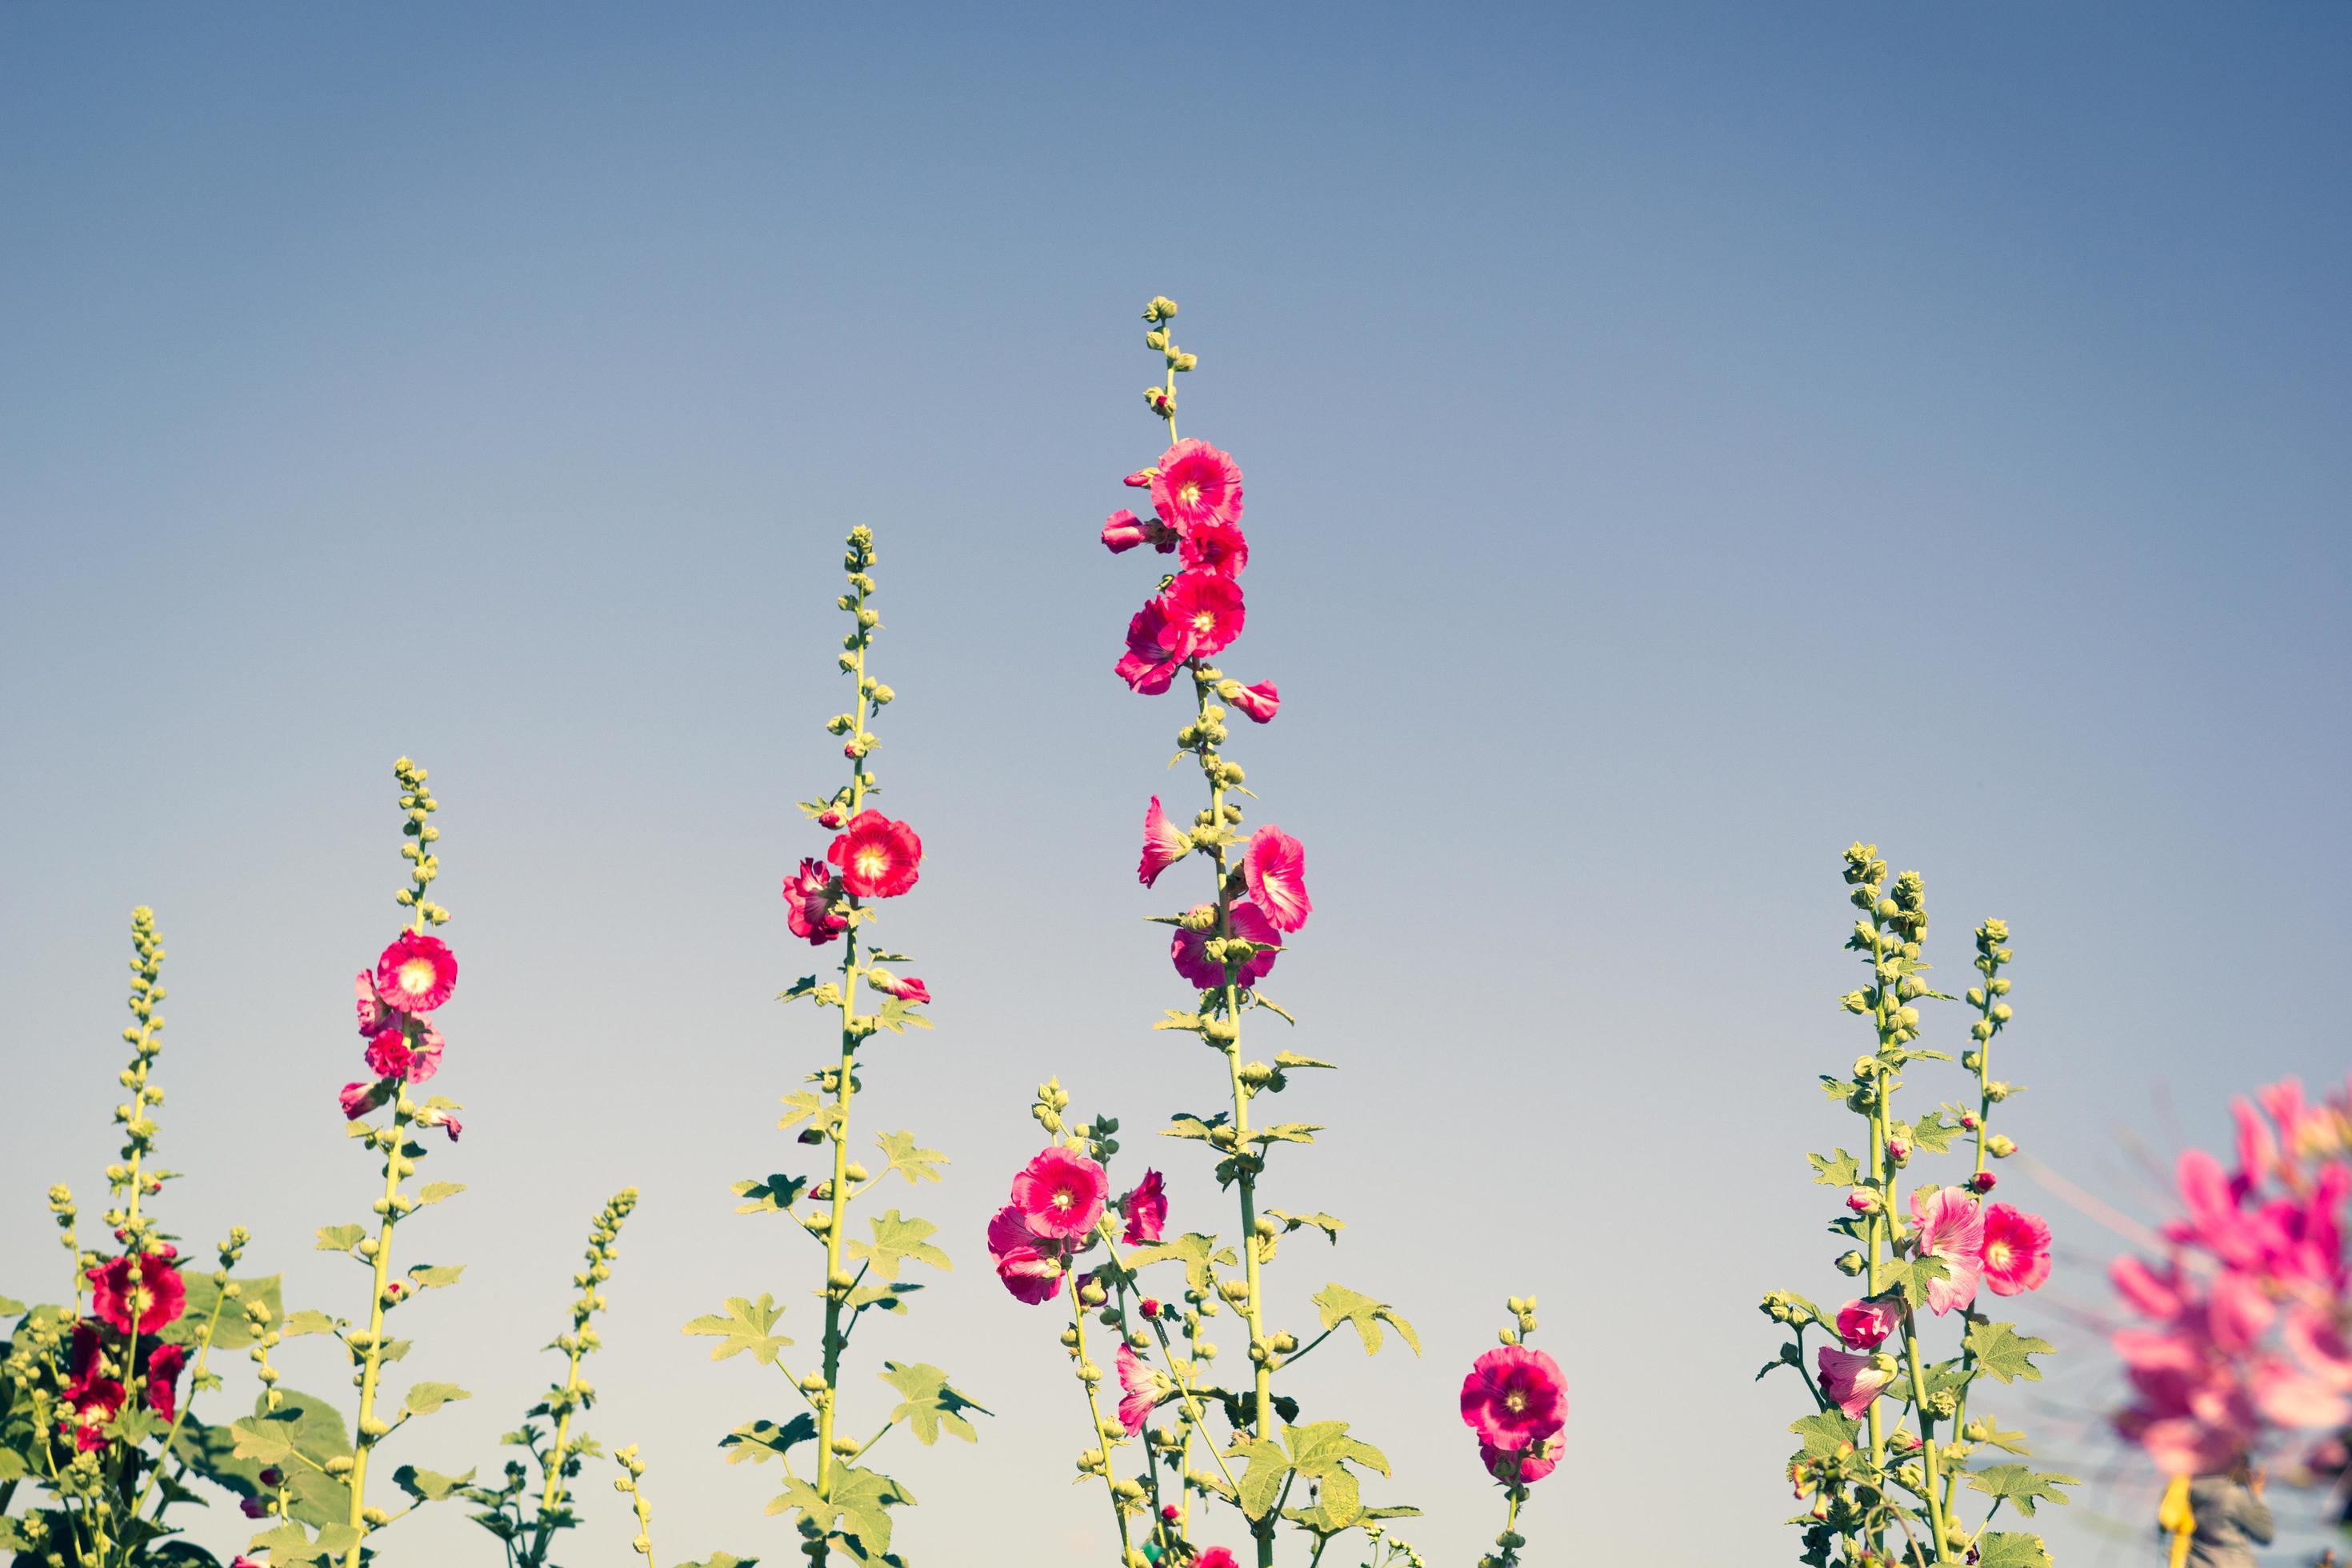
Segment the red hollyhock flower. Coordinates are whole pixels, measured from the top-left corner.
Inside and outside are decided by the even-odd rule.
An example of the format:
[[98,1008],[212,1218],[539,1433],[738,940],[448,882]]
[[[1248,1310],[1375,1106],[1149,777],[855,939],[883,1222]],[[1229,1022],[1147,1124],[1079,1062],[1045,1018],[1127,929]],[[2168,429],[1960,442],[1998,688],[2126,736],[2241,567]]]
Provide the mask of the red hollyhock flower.
[[1901,1317],[1899,1302],[1881,1298],[1850,1300],[1840,1309],[1835,1321],[1836,1331],[1845,1346],[1852,1350],[1876,1350],[1899,1325]]
[[396,1025],[380,1031],[370,1039],[364,1055],[367,1063],[379,1079],[405,1078],[414,1061],[415,1054],[409,1047],[404,1028]]
[[1277,713],[1280,704],[1278,689],[1273,682],[1262,682],[1240,689],[1230,700],[1248,718],[1260,725],[1270,721]]
[[433,1011],[448,1001],[457,979],[457,964],[452,951],[436,937],[412,931],[404,933],[383,951],[376,969],[376,986],[384,1003],[402,1013],[419,1014]]
[[2051,1268],[2051,1230],[2040,1216],[2025,1213],[2007,1204],[1988,1205],[1984,1214],[1982,1257],[1983,1282],[1997,1295],[2009,1296],[2037,1289],[2047,1279]]
[[1041,1237],[1032,1230],[1019,1207],[1008,1205],[992,1217],[987,1231],[988,1245],[1001,1281],[1012,1295],[1026,1304],[1042,1304],[1058,1295],[1064,1267],[1059,1256],[1060,1244]]
[[909,826],[885,817],[878,811],[868,809],[858,814],[830,847],[827,858],[839,868],[842,885],[849,893],[861,898],[886,898],[902,895],[919,880],[922,847],[919,837]]
[[1556,1468],[1565,1451],[1564,1439],[1556,1433],[1516,1451],[1503,1450],[1481,1438],[1479,1447],[1481,1464],[1499,1481],[1527,1485],[1545,1478]]
[[101,1428],[119,1414],[127,1398],[123,1384],[111,1379],[93,1379],[76,1384],[65,1391],[63,1413],[60,1417],[60,1435],[71,1437],[78,1451],[100,1451],[109,1446]]
[[1138,880],[1148,889],[1154,885],[1159,875],[1185,858],[1192,849],[1189,835],[1177,827],[1165,814],[1159,797],[1152,796],[1144,820],[1142,850],[1138,870]]
[[180,1317],[184,1310],[186,1289],[174,1260],[160,1255],[147,1254],[119,1258],[87,1273],[94,1287],[93,1310],[99,1318],[122,1333],[153,1334]]
[[1129,488],[1145,489],[1150,486],[1154,476],[1154,470],[1147,468],[1131,473],[1125,477],[1122,481],[1123,485]]
[[1243,474],[1230,455],[1197,438],[1176,441],[1162,457],[1149,484],[1157,512],[1181,534],[1204,524],[1237,524],[1244,510]]
[[1206,1550],[1195,1560],[1194,1568],[1238,1568],[1234,1553],[1226,1547],[1214,1546]]
[[1149,542],[1150,535],[1144,523],[1132,510],[1123,509],[1111,514],[1106,522],[1100,535],[1102,543],[1115,555]]
[[1101,1164],[1056,1144],[1042,1152],[1013,1179],[1011,1194],[1013,1204],[1035,1236],[1053,1239],[1084,1241],[1091,1237],[1103,1214],[1108,1195],[1107,1177]]
[[[783,889],[789,927],[793,933],[817,947],[831,942],[847,929],[847,920],[835,911],[832,905],[840,889],[824,866],[814,858],[803,858],[799,870],[784,879]],[[838,816],[833,826],[840,826]]]
[[1167,690],[1182,661],[1182,655],[1171,652],[1163,641],[1170,626],[1160,601],[1155,598],[1132,616],[1127,635],[1127,650],[1115,666],[1116,673],[1139,694],[1158,695]]
[[1180,558],[1186,568],[1202,570],[1229,577],[1238,577],[1249,563],[1249,546],[1241,528],[1225,522],[1197,525],[1181,537]]
[[1155,1170],[1147,1170],[1144,1179],[1121,1201],[1120,1207],[1126,1220],[1122,1239],[1126,1245],[1136,1246],[1160,1242],[1163,1234],[1169,1208],[1162,1175]]
[[1516,1345],[1491,1350],[1478,1357],[1460,1390],[1460,1410],[1465,1422],[1477,1430],[1483,1441],[1501,1450],[1517,1451],[1559,1430],[1564,1424],[1567,1405],[1564,1374],[1549,1353]]
[[1168,654],[1178,659],[1214,655],[1228,646],[1243,632],[1246,618],[1244,595],[1238,584],[1229,577],[1205,571],[1189,570],[1178,574],[1156,601],[1165,622],[1159,637]]
[[[1258,949],[1242,966],[1238,973],[1238,984],[1252,986],[1272,969],[1278,954],[1282,936],[1254,903],[1244,900],[1231,906],[1230,920],[1233,935],[1252,942]],[[1171,942],[1171,961],[1180,974],[1199,990],[1221,990],[1227,982],[1223,963],[1209,960],[1206,950],[1208,934],[1178,929]]]
[[389,1097],[379,1080],[372,1082],[356,1082],[346,1084],[339,1093],[339,1100],[347,1121],[356,1120],[383,1104]]
[[928,1004],[933,1000],[923,981],[918,977],[898,977],[883,971],[872,971],[869,975],[877,988],[900,1000],[912,1003]]
[[1253,897],[1278,929],[1286,932],[1302,929],[1313,908],[1304,879],[1304,849],[1300,841],[1271,825],[1259,828],[1251,838],[1244,859],[1245,877]]
[[355,997],[358,1029],[361,1036],[371,1037],[394,1021],[394,1015],[377,990],[373,975],[362,970],[355,978]]
[[187,1361],[184,1347],[174,1344],[165,1344],[156,1348],[148,1358],[146,1400],[150,1407],[166,1422],[173,1421],[176,1412],[176,1382]]

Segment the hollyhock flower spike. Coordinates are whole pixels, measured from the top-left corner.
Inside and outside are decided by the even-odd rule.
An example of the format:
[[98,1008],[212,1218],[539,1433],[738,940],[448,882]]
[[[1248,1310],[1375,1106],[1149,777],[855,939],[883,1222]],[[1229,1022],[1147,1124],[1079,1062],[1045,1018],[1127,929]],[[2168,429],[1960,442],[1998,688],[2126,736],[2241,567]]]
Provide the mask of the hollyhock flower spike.
[[908,891],[919,880],[922,849],[919,837],[907,824],[890,820],[870,808],[855,816],[828,849],[828,858],[839,870],[843,888],[862,900],[897,897]]
[[409,1047],[404,1027],[396,1026],[380,1031],[370,1039],[364,1055],[367,1064],[379,1079],[406,1079],[416,1055]]
[[1244,859],[1244,871],[1252,898],[1280,931],[1292,933],[1303,928],[1314,908],[1305,885],[1304,847],[1297,839],[1270,825],[1260,828],[1251,837]]
[[1565,1439],[1557,1434],[1514,1450],[1502,1449],[1481,1438],[1479,1445],[1480,1462],[1489,1474],[1507,1484],[1529,1485],[1551,1474],[1565,1453]]
[[79,1452],[101,1452],[110,1446],[102,1427],[116,1418],[127,1400],[123,1384],[109,1379],[94,1379],[66,1391],[64,1414],[60,1420],[60,1436],[70,1439]]
[[1168,1380],[1152,1369],[1122,1342],[1116,1351],[1116,1365],[1122,1394],[1117,1418],[1130,1436],[1140,1433],[1160,1401],[1174,1389]]
[[1177,544],[1178,558],[1188,571],[1196,570],[1236,579],[1248,566],[1249,544],[1241,529],[1231,524],[1211,523],[1197,526],[1181,535]]
[[177,1408],[177,1381],[186,1363],[187,1353],[184,1346],[167,1344],[156,1348],[150,1355],[147,1367],[145,1397],[150,1409],[168,1424],[175,1419]]
[[1156,511],[1181,535],[1206,526],[1237,524],[1243,512],[1243,475],[1232,457],[1205,442],[1194,439],[1175,442],[1161,458],[1150,486]]
[[1144,820],[1142,851],[1138,869],[1138,880],[1147,888],[1153,886],[1161,873],[1183,859],[1192,850],[1191,836],[1174,826],[1166,815],[1158,795],[1151,797]]
[[453,952],[437,938],[413,931],[404,933],[385,949],[378,962],[375,983],[385,1004],[397,1011],[412,1015],[430,1012],[447,1003],[457,979],[457,963]]

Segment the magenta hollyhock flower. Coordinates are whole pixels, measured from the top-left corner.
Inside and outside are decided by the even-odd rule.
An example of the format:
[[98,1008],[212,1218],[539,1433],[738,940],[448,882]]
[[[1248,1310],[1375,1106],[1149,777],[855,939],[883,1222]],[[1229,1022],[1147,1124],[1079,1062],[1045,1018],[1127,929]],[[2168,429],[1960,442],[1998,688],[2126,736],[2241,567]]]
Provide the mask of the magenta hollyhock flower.
[[371,1037],[394,1021],[395,1016],[378,992],[373,974],[363,970],[355,978],[355,1007],[358,1030],[362,1036]]
[[1116,1367],[1123,1395],[1118,1408],[1118,1419],[1130,1436],[1140,1432],[1160,1401],[1173,1386],[1160,1374],[1155,1372],[1122,1342],[1116,1352]]
[[1948,1277],[1927,1282],[1927,1304],[1938,1317],[1973,1303],[1981,1274],[1985,1226],[1982,1211],[1960,1188],[1916,1189],[1910,1204],[1921,1255],[1941,1259],[1948,1266]]
[[1836,1320],[1836,1330],[1844,1344],[1853,1350],[1874,1350],[1899,1326],[1901,1319],[1900,1304],[1893,1299],[1852,1300],[1840,1309]]
[[1013,1180],[1011,1200],[1033,1233],[1046,1239],[1083,1241],[1091,1237],[1103,1214],[1108,1197],[1107,1176],[1101,1165],[1058,1144],[1042,1152]]
[[1981,1259],[1983,1281],[1995,1295],[2010,1296],[2037,1289],[2047,1279],[2051,1268],[2051,1230],[2041,1216],[2025,1213],[2005,1204],[1988,1205],[1983,1213]]
[[922,848],[919,836],[907,824],[889,819],[869,808],[856,816],[828,849],[827,858],[839,869],[842,885],[850,894],[862,898],[887,898],[903,895],[919,880]]
[[1150,485],[1156,470],[1147,468],[1130,473],[1123,479],[1122,483],[1126,488],[1146,489]]
[[1121,1238],[1126,1245],[1134,1246],[1156,1243],[1162,1238],[1169,1208],[1162,1175],[1155,1170],[1148,1170],[1142,1181],[1121,1200],[1120,1207],[1126,1221]]
[[830,942],[848,928],[846,918],[835,912],[832,905],[840,889],[823,864],[813,858],[804,858],[798,871],[784,878],[783,893],[791,932],[816,946]]
[[1131,510],[1121,509],[1109,516],[1101,531],[1101,542],[1114,555],[1149,542],[1149,534],[1144,524]]
[[1222,1546],[1213,1546],[1202,1552],[1195,1560],[1193,1568],[1238,1568],[1235,1557],[1230,1550]]
[[111,1379],[89,1379],[72,1385],[64,1392],[64,1407],[59,1425],[60,1436],[71,1437],[78,1451],[93,1452],[103,1450],[109,1445],[101,1428],[120,1413],[127,1398],[123,1384]]
[[1529,1485],[1549,1476],[1557,1467],[1565,1452],[1564,1437],[1556,1434],[1530,1443],[1517,1451],[1500,1449],[1482,1438],[1479,1445],[1481,1465],[1496,1479],[1508,1484]]
[[1205,523],[1182,532],[1178,549],[1180,559],[1186,569],[1204,571],[1231,578],[1238,577],[1249,563],[1248,542],[1241,529],[1229,523]]
[[87,1272],[94,1287],[93,1310],[97,1316],[121,1333],[153,1334],[180,1317],[185,1306],[185,1285],[173,1258],[144,1253],[117,1258]]
[[1161,458],[1149,485],[1158,514],[1181,534],[1205,524],[1237,524],[1244,509],[1243,475],[1230,455],[1197,438],[1176,441]]
[[1171,651],[1164,640],[1171,629],[1160,600],[1150,601],[1131,618],[1127,636],[1127,650],[1115,666],[1116,673],[1137,693],[1155,696],[1167,691],[1185,656]]
[[415,1125],[423,1128],[442,1128],[453,1144],[458,1142],[462,1131],[462,1124],[458,1118],[446,1109],[429,1104],[417,1111],[414,1120]]
[[404,1027],[396,1025],[380,1031],[370,1039],[365,1051],[367,1064],[379,1079],[405,1079],[415,1060],[415,1052],[410,1048]]
[[1503,1451],[1517,1451],[1560,1430],[1568,1412],[1564,1376],[1555,1361],[1546,1352],[1514,1344],[1489,1351],[1479,1356],[1462,1384],[1459,1405],[1463,1420],[1477,1431],[1483,1441]]
[[1175,826],[1164,812],[1160,798],[1155,795],[1150,800],[1144,821],[1142,851],[1138,871],[1139,881],[1147,888],[1153,886],[1159,875],[1191,853],[1192,844],[1189,835]]
[[2159,1276],[2137,1257],[2125,1256],[2112,1263],[2109,1275],[2117,1290],[2133,1307],[2150,1318],[2164,1320],[2177,1317],[2184,1309],[2185,1300],[2177,1265],[2168,1265],[2166,1275]]
[[1018,1207],[1008,1205],[992,1216],[987,1234],[989,1247],[1001,1281],[1016,1299],[1027,1304],[1042,1304],[1058,1294],[1064,1267],[1057,1255],[1059,1244],[1046,1241],[1033,1231]]
[[1281,931],[1293,932],[1302,929],[1313,909],[1305,883],[1303,844],[1272,825],[1259,828],[1251,837],[1244,858],[1244,871],[1252,897]]
[[386,948],[379,959],[375,975],[377,988],[384,1003],[401,1013],[420,1014],[433,1011],[448,1001],[457,979],[457,964],[453,952],[440,939],[416,931],[405,932]]
[[186,1363],[186,1350],[177,1344],[164,1344],[154,1349],[148,1358],[146,1397],[149,1407],[166,1422],[173,1421],[176,1412],[176,1382]]
[[[1251,942],[1258,949],[1243,963],[1237,974],[1237,984],[1250,987],[1270,971],[1278,956],[1282,936],[1255,905],[1244,900],[1231,906],[1230,921],[1233,935]],[[1206,950],[1209,935],[1179,928],[1171,940],[1171,961],[1180,974],[1198,990],[1220,990],[1227,984],[1224,964],[1209,960]]]
[[384,1090],[381,1080],[367,1082],[356,1082],[346,1084],[339,1093],[339,1100],[346,1120],[356,1120],[383,1104],[389,1097]]
[[1817,1352],[1818,1381],[1824,1394],[1849,1417],[1860,1417],[1898,1374],[1893,1356],[1883,1353],[1855,1354],[1823,1346]]
[[1280,705],[1278,690],[1275,683],[1268,681],[1242,688],[1231,700],[1252,721],[1261,724],[1268,722],[1276,715]]
[[903,1002],[929,1004],[933,999],[920,977],[898,977],[883,971],[872,971],[869,976],[877,988]]
[[1229,577],[1204,571],[1190,570],[1179,574],[1156,600],[1164,623],[1159,634],[1163,649],[1176,659],[1215,655],[1232,643],[1244,630],[1247,616],[1241,586]]
[[406,1079],[409,1082],[421,1084],[436,1075],[446,1043],[443,1036],[430,1022],[422,1025],[416,1038],[412,1044],[412,1053]]

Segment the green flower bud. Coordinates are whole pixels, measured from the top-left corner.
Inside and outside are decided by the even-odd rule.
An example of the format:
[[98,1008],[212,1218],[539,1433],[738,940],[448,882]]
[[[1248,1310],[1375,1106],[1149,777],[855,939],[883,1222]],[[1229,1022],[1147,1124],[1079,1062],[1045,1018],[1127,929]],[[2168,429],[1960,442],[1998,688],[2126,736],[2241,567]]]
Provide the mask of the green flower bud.
[[1867,1268],[1867,1259],[1857,1250],[1850,1250],[1835,1259],[1835,1265],[1841,1272],[1850,1277],[1857,1277]]

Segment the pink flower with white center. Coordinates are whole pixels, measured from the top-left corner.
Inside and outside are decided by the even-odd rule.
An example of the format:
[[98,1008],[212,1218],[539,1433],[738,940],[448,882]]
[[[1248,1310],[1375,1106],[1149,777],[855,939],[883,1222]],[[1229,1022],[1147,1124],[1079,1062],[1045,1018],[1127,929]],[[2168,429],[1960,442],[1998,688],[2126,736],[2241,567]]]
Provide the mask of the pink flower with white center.
[[887,818],[877,811],[867,809],[856,816],[828,849],[827,858],[839,869],[841,884],[847,892],[859,898],[880,899],[903,895],[919,879],[922,848],[919,837],[908,824]]
[[365,1052],[365,1060],[379,1079],[406,1079],[415,1056],[408,1043],[404,1029],[397,1025],[380,1031],[369,1040]]
[[1185,656],[1171,650],[1164,640],[1171,628],[1159,599],[1150,602],[1131,618],[1127,636],[1127,650],[1115,666],[1116,674],[1139,694],[1156,695],[1167,691]]
[[1921,1255],[1940,1259],[1948,1266],[1948,1278],[1927,1281],[1927,1304],[1938,1317],[1971,1304],[1975,1298],[1982,1268],[1985,1225],[1981,1210],[1959,1188],[1915,1189],[1910,1205]]
[[347,1083],[339,1093],[339,1102],[347,1120],[356,1120],[380,1107],[389,1099],[381,1081]]
[[1157,513],[1181,534],[1208,523],[1237,524],[1244,508],[1243,473],[1229,455],[1202,440],[1187,439],[1176,442],[1164,454],[1149,483]]
[[1149,536],[1144,524],[1132,510],[1123,509],[1111,514],[1101,531],[1101,542],[1115,555],[1148,542]]
[[1817,1351],[1818,1381],[1824,1394],[1849,1417],[1860,1417],[1898,1374],[1894,1358],[1883,1352],[1873,1354],[1854,1354],[1824,1346]]
[[404,1014],[421,1014],[435,1010],[447,1001],[457,980],[457,963],[449,948],[437,938],[412,931],[396,939],[380,956],[375,976],[378,992],[388,1005]]
[[1500,1449],[1482,1438],[1479,1445],[1481,1465],[1496,1479],[1507,1484],[1529,1485],[1551,1474],[1566,1453],[1563,1436],[1555,1434],[1531,1443],[1517,1451]]
[[1138,869],[1138,880],[1147,888],[1153,886],[1159,875],[1185,858],[1192,850],[1191,837],[1166,816],[1159,797],[1151,797],[1144,821],[1142,854]]
[[1103,1215],[1108,1196],[1107,1175],[1097,1162],[1057,1145],[1043,1150],[1013,1181],[1011,1197],[1031,1231],[1044,1238],[1083,1241],[1091,1237]]
[[1564,1374],[1549,1353],[1513,1344],[1486,1352],[1478,1357],[1462,1386],[1459,1404],[1463,1420],[1477,1431],[1483,1442],[1503,1451],[1517,1451],[1556,1433],[1563,1426],[1568,1408]]
[[1998,1202],[1984,1208],[1981,1261],[1984,1284],[1996,1295],[2010,1296],[2037,1289],[2047,1279],[2051,1268],[2051,1231],[2042,1218]]
[[1118,1419],[1130,1436],[1140,1432],[1160,1401],[1174,1387],[1164,1376],[1154,1371],[1122,1342],[1116,1352],[1116,1365],[1123,1396],[1118,1407]]
[[1851,1300],[1839,1310],[1836,1320],[1836,1330],[1844,1344],[1852,1350],[1875,1350],[1901,1324],[1900,1302],[1885,1298]]
[[395,1016],[377,990],[373,975],[362,970],[355,978],[356,1016],[359,1033],[363,1037],[372,1037],[394,1021]]
[[847,919],[835,911],[833,905],[841,889],[828,871],[818,860],[804,858],[798,871],[783,879],[783,896],[787,909],[788,925],[793,933],[815,946],[829,943],[847,929]]
[[1245,627],[1246,615],[1243,591],[1234,579],[1206,571],[1190,570],[1179,574],[1156,600],[1164,622],[1159,635],[1163,648],[1175,659],[1215,655],[1232,643]]
[[900,1000],[911,1003],[929,1004],[932,999],[923,981],[918,977],[898,977],[885,971],[869,972],[869,977],[879,990]]
[[[1255,950],[1236,973],[1235,983],[1247,988],[1268,973],[1277,959],[1282,938],[1270,921],[1251,901],[1244,900],[1230,906],[1230,924],[1233,936],[1251,942]],[[1222,990],[1226,984],[1225,963],[1208,958],[1209,934],[1179,928],[1171,940],[1171,961],[1180,974],[1198,990]]]
[[1304,849],[1299,840],[1271,825],[1260,828],[1251,837],[1244,858],[1244,873],[1254,900],[1263,909],[1277,929],[1289,933],[1302,929],[1313,909],[1305,883]]
[[1120,1208],[1126,1221],[1121,1238],[1126,1245],[1135,1246],[1157,1243],[1162,1238],[1169,1208],[1162,1175],[1155,1170],[1148,1170],[1142,1181],[1121,1200]]
[[1231,700],[1234,705],[1254,722],[1263,724],[1270,721],[1277,714],[1280,705],[1278,688],[1269,681],[1241,688]]
[[1238,577],[1247,565],[1249,557],[1248,542],[1241,529],[1232,524],[1211,523],[1195,526],[1182,534],[1177,551],[1185,569],[1204,571],[1231,578]]

